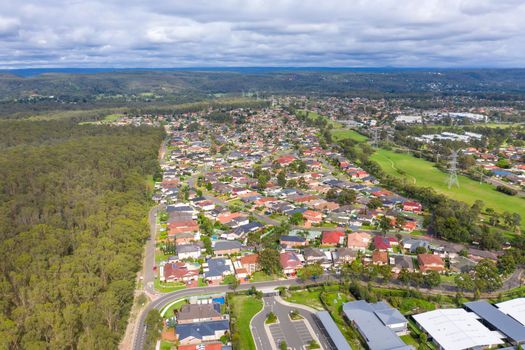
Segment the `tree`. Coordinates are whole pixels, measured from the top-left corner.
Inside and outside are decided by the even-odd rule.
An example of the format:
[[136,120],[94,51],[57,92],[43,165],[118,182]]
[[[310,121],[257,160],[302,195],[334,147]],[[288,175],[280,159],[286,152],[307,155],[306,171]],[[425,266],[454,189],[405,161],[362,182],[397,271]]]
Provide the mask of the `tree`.
[[286,187],[286,172],[284,169],[280,171],[277,176],[277,182],[280,187]]
[[153,349],[158,339],[163,328],[163,319],[158,310],[154,309],[149,311],[145,319],[145,325],[146,331],[144,343],[144,349]]
[[274,274],[278,274],[282,272],[282,268],[280,264],[280,255],[278,251],[270,248],[266,248],[259,253],[259,265],[262,271],[270,275]]
[[355,191],[350,189],[345,189],[341,190],[336,200],[338,204],[343,205],[349,205],[355,202],[357,195]]
[[424,275],[424,284],[427,288],[431,289],[437,287],[441,282],[441,277],[439,273],[435,271],[431,271]]
[[384,215],[380,217],[379,222],[379,227],[382,233],[384,234],[389,230],[393,227],[392,226],[391,219],[388,217]]
[[296,212],[290,216],[289,221],[291,225],[299,225],[303,223],[304,222],[304,218],[303,214],[299,212]]
[[475,274],[474,283],[477,289],[482,292],[487,291],[491,291],[499,289],[502,285],[502,281],[495,263],[488,259],[483,259],[475,266]]
[[322,275],[324,271],[320,264],[312,264],[304,267],[297,272],[297,274],[298,278],[304,281],[308,280],[309,279],[314,278],[314,279]]
[[375,209],[379,208],[383,206],[383,204],[381,200],[377,198],[373,198],[367,203],[367,207],[370,209]]
[[455,277],[454,281],[458,289],[462,291],[471,291],[475,289],[474,281],[469,273],[461,273]]
[[506,275],[510,274],[515,271],[517,265],[513,255],[509,254],[504,254],[498,258],[497,264],[498,270],[501,274]]
[[287,350],[288,348],[287,343],[283,340],[282,342],[281,340],[280,346],[280,350]]

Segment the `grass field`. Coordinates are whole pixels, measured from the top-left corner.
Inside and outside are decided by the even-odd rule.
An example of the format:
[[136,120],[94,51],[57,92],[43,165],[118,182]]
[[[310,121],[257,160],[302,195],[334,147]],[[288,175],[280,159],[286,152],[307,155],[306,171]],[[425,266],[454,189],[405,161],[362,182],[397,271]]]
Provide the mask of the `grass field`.
[[233,303],[233,317],[235,317],[240,336],[239,343],[239,349],[254,350],[256,349],[252,334],[250,328],[250,320],[262,309],[263,305],[262,301],[253,296],[243,295],[236,295],[231,299]]
[[300,290],[298,291],[292,291],[290,296],[285,298],[286,301],[293,303],[301,304],[309,306],[319,310],[323,310],[324,308],[320,300],[320,296],[321,290],[311,290],[313,291],[305,290]]
[[351,139],[357,142],[363,142],[369,139],[365,136],[359,133],[354,130],[340,128],[342,129],[333,129],[331,132],[332,136],[335,141],[337,141],[350,138]]
[[500,213],[505,211],[516,212],[525,218],[525,200],[521,198],[509,196],[496,191],[494,187],[488,184],[481,184],[464,176],[458,176],[460,188],[452,187],[450,190],[447,185],[447,174],[434,167],[432,163],[422,159],[416,158],[411,155],[382,149],[380,149],[373,154],[371,159],[379,163],[384,171],[390,175],[406,179],[421,187],[431,187],[437,192],[448,196],[451,198],[471,204],[479,199],[483,201],[486,207],[492,208]]
[[[307,116],[311,119],[316,120],[320,118],[324,118],[327,119],[328,123],[331,124],[334,129],[341,128],[342,128],[342,124],[339,123],[339,122],[329,119],[324,116],[322,116],[315,112],[309,111]],[[306,113],[306,111],[304,110],[300,110],[301,113]]]

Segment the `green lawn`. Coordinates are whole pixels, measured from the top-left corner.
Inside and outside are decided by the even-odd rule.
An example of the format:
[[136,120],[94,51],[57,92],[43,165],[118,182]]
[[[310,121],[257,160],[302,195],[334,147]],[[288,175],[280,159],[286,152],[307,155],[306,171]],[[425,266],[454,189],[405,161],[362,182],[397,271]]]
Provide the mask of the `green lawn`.
[[398,309],[403,314],[411,314],[418,313],[435,310],[436,307],[434,303],[422,299],[410,297],[402,297]]
[[418,341],[417,341],[410,335],[403,335],[399,337],[408,345],[412,345],[415,349],[417,349],[419,345]]
[[181,307],[187,303],[186,299],[179,301],[169,307],[162,310],[164,313],[164,318],[168,318],[174,316],[174,312],[175,310],[179,310]]
[[359,142],[363,142],[369,139],[365,136],[355,131],[356,130],[347,129],[341,128],[343,129],[335,129],[331,131],[332,136],[335,141],[339,141],[340,140],[349,138],[355,141]]
[[270,281],[279,279],[279,276],[277,275],[269,275],[261,271],[256,271],[258,272],[253,273],[250,279],[250,282],[255,282]]
[[418,186],[433,188],[436,192],[444,194],[456,200],[462,201],[472,205],[476,199],[482,199],[486,207],[492,208],[499,212],[509,211],[510,212],[516,212],[525,218],[525,200],[521,198],[505,195],[495,190],[494,187],[488,184],[481,184],[464,176],[458,176],[460,188],[452,187],[450,190],[447,185],[447,174],[434,167],[434,164],[422,159],[416,158],[411,155],[403,153],[398,153],[384,149],[380,149],[373,154],[371,159],[379,163],[384,171],[393,176],[405,178]]
[[160,350],[170,350],[174,348],[175,348],[175,344],[171,342],[163,340],[162,339],[160,346]]
[[239,342],[239,349],[254,350],[256,349],[252,334],[250,328],[250,320],[262,309],[263,305],[262,301],[253,296],[243,295],[236,295],[231,298],[231,302],[233,303],[233,316],[236,320],[236,326],[239,332],[240,337]]
[[186,284],[177,282],[172,282],[168,283],[160,282],[159,278],[155,278],[154,284],[154,288],[158,291],[162,293],[166,293],[175,291],[186,288]]
[[307,290],[301,290],[297,291],[291,291],[290,296],[285,298],[286,301],[293,303],[301,304],[309,306],[315,308],[319,310],[323,310],[324,308],[320,300],[320,296],[321,290],[315,290],[311,291]]

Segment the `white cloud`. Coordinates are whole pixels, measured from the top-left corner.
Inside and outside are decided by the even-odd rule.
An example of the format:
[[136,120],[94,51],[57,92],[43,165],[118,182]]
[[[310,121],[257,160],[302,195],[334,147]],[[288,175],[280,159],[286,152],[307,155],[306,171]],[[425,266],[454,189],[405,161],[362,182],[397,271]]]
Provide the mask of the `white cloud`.
[[522,66],[525,61],[525,2],[518,0],[323,0],[221,0],[161,0],[149,3],[141,0],[86,0],[82,1],[28,0],[19,3],[9,0],[0,0],[0,67],[55,66],[131,66],[136,67],[265,65],[270,66],[300,65],[313,66]]

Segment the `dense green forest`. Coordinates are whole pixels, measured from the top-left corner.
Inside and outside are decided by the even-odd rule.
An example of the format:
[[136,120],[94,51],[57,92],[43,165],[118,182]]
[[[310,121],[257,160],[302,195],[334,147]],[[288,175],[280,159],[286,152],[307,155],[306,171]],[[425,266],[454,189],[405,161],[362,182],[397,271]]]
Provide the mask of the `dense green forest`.
[[66,120],[53,122],[5,121],[0,123],[0,349],[113,349],[117,347],[125,328],[132,302],[136,272],[140,269],[143,244],[148,234],[147,213],[150,205],[145,176],[154,173],[158,166],[157,159],[158,149],[163,137],[163,130],[146,127],[117,127],[86,125],[78,125],[76,121]]

